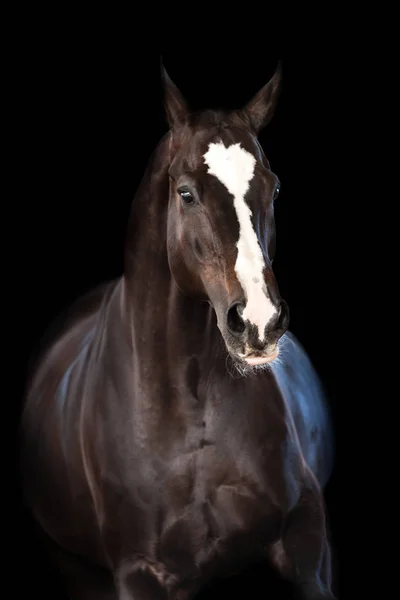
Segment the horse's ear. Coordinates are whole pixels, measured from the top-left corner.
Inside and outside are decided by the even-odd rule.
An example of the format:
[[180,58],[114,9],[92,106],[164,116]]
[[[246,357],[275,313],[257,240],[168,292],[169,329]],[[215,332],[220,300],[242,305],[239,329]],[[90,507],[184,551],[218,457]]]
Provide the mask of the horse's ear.
[[273,116],[279,95],[281,86],[282,70],[281,61],[279,61],[277,68],[273,76],[265,86],[259,90],[259,91],[242,110],[242,112],[248,119],[252,127],[257,134],[266,126]]
[[189,113],[186,101],[176,86],[170,78],[161,61],[161,73],[164,91],[164,103],[168,122],[171,128],[181,125],[186,119]]

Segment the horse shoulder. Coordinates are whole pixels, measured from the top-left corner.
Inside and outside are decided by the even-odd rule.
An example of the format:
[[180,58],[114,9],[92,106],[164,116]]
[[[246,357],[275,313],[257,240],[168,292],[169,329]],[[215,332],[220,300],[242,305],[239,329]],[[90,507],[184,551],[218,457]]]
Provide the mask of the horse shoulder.
[[287,409],[294,424],[303,456],[306,462],[322,487],[325,485],[331,473],[333,464],[333,435],[329,408],[321,381],[304,349],[293,334],[287,333],[282,339],[279,359],[272,364],[272,371],[285,403]]
[[[47,335],[47,342],[35,364],[26,388],[25,401],[21,417],[21,465],[26,499],[42,527],[49,532],[65,530],[67,535],[71,524],[66,515],[72,516],[68,507],[74,497],[86,495],[87,477],[82,465],[82,439],[80,434],[87,393],[91,389],[96,362],[93,358],[99,336],[99,324],[107,304],[107,300],[114,287],[109,285],[97,289],[79,299],[71,309],[58,319],[58,327],[52,326],[51,336]],[[45,511],[42,507],[48,507],[50,485],[53,489],[57,508]],[[53,515],[50,524],[48,515]]]

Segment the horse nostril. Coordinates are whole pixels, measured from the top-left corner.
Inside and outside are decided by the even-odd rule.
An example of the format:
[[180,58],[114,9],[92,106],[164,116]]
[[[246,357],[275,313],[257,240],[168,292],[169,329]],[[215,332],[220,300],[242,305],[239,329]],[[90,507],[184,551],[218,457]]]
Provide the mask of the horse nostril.
[[245,332],[246,327],[244,322],[239,311],[243,311],[243,306],[240,302],[236,302],[228,309],[227,316],[227,322],[228,328],[232,334],[241,334]]
[[290,315],[289,314],[289,308],[287,303],[283,300],[282,300],[280,304],[278,317],[277,324],[277,328],[280,329],[285,330],[288,328]]

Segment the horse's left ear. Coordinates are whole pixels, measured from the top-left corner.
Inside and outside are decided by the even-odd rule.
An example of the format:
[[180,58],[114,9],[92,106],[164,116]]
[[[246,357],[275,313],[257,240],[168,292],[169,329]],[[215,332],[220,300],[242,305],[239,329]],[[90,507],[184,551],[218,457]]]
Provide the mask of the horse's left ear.
[[161,73],[164,90],[164,101],[167,119],[171,128],[178,126],[184,123],[189,113],[187,104],[180,91],[170,78],[161,61]]
[[251,125],[257,134],[266,126],[271,119],[274,113],[279,95],[281,86],[282,70],[281,61],[279,61],[277,68],[273,76],[270,80],[250,101],[241,111],[248,119]]

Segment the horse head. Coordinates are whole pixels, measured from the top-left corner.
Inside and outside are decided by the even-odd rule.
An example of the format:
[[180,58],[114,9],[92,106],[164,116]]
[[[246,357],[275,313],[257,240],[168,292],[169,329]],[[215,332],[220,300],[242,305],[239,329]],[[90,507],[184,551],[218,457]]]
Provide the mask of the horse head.
[[181,291],[187,295],[209,302],[215,311],[218,325],[227,349],[233,360],[244,366],[261,367],[275,359],[279,352],[279,340],[288,328],[289,314],[286,302],[281,298],[272,267],[275,251],[274,203],[279,193],[280,181],[272,170],[258,140],[258,134],[268,123],[273,115],[280,89],[281,69],[279,65],[273,77],[243,108],[231,111],[214,111],[192,112],[178,89],[163,68],[166,114],[170,125],[169,152],[169,195],[167,241],[168,260],[172,275]]

